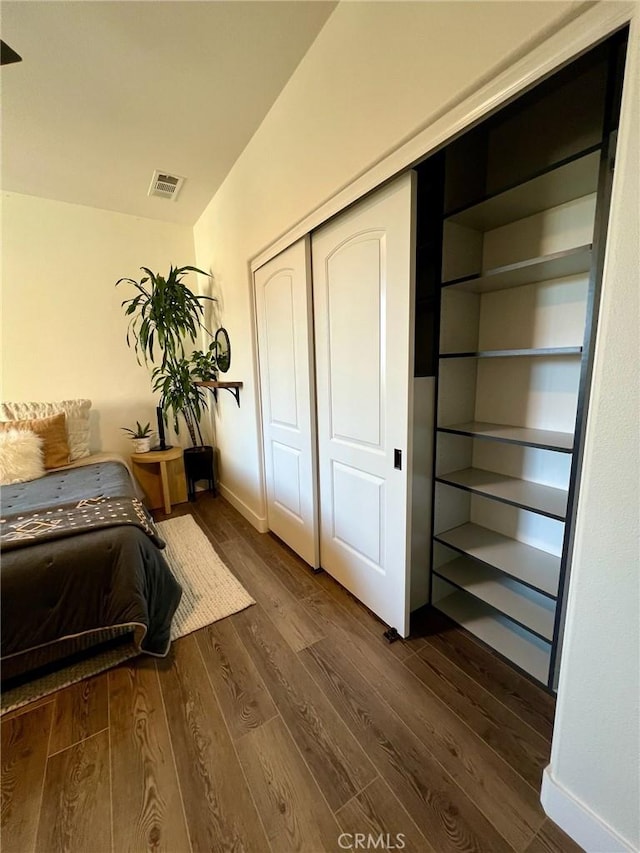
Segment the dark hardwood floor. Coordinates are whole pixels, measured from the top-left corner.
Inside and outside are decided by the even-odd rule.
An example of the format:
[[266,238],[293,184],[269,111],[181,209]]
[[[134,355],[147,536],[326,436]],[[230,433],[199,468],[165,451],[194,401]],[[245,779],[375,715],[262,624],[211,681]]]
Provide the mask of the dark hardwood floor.
[[177,641],[166,661],[140,657],[2,718],[2,850],[6,853],[122,853],[126,851],[287,853],[374,849],[423,853],[520,851],[524,853],[574,853],[580,849],[546,818],[539,803],[540,774],[548,761],[554,710],[553,699],[444,619],[420,618],[411,639],[388,645],[380,622],[324,572],[316,575],[274,536],[257,533],[226,501],[200,493],[196,503],[175,508],[174,515],[192,512],[223,559],[257,601],[256,605]]

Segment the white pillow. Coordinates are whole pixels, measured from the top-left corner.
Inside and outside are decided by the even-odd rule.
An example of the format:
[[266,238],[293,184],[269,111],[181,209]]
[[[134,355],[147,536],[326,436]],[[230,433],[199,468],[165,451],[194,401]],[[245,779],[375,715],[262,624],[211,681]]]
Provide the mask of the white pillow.
[[42,445],[43,439],[30,431],[10,429],[5,432],[0,433],[0,485],[8,485],[27,481],[42,477],[45,473],[43,462]]
[[31,419],[47,417],[64,412],[66,416],[66,426],[71,462],[90,455],[89,442],[89,413],[91,406],[91,399],[76,399],[56,402],[5,402],[0,405],[0,420],[6,421]]

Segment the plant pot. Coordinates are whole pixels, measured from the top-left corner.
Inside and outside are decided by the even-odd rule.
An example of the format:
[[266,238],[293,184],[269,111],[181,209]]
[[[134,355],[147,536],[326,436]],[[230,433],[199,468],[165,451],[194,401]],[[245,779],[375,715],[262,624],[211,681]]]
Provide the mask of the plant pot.
[[151,437],[146,437],[144,438],[140,438],[132,439],[135,454],[136,453],[145,453],[150,451],[151,445]]
[[183,455],[188,491],[188,496],[190,501],[195,501],[195,485],[197,481],[206,480],[208,484],[208,487],[212,494],[216,495],[215,479],[213,465],[213,446],[204,446],[186,448]]

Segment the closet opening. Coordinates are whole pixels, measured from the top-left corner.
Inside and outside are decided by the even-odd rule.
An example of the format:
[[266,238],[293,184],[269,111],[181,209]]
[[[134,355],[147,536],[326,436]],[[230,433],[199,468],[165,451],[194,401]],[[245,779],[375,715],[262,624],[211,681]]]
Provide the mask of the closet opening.
[[418,230],[416,260],[415,376],[436,377],[431,529],[429,605],[459,624],[521,670],[553,691],[557,684],[605,244],[627,38],[627,30],[620,31],[418,165]]

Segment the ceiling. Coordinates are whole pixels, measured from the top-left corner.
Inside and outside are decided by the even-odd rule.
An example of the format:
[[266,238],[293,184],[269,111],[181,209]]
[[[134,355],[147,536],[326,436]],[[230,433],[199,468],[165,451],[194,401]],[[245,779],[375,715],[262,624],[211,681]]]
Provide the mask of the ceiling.
[[[215,193],[335,7],[335,2],[283,2],[232,0],[213,2],[142,0],[62,0],[3,0],[1,7],[2,37],[24,60],[0,69],[2,104],[2,189],[192,225]],[[187,178],[177,200],[146,197],[155,169]]]

